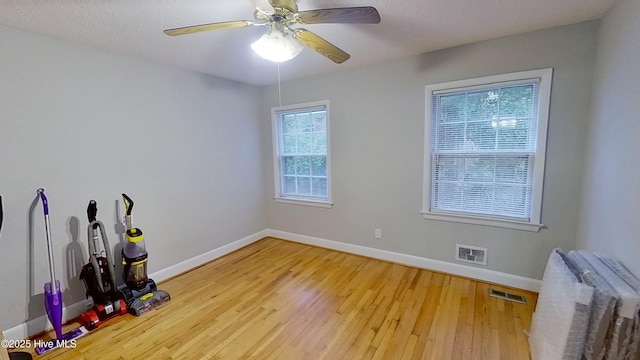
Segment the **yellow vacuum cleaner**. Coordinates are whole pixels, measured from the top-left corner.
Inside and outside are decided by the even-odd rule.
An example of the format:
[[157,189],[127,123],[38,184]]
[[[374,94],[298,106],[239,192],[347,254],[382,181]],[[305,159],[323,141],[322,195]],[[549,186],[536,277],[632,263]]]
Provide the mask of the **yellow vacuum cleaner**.
[[119,290],[127,305],[129,312],[134,315],[139,316],[147,312],[165,304],[171,299],[169,294],[165,291],[157,289],[155,282],[147,276],[147,269],[148,255],[146,249],[144,235],[142,231],[138,228],[133,228],[131,214],[134,203],[130,197],[123,193],[123,202],[125,206],[126,214],[126,242],[122,252],[123,257],[122,264],[124,268],[123,275],[125,284],[120,287]]

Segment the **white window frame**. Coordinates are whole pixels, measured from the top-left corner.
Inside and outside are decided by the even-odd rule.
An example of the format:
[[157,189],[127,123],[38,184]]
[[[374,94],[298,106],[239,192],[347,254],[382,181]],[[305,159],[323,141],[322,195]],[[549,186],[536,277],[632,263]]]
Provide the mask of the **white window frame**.
[[[541,213],[548,123],[551,89],[553,68],[518,72],[435,84],[425,85],[425,108],[423,190],[423,201],[421,214],[427,219],[475,224],[538,232],[544,226],[541,222]],[[539,79],[537,138],[534,160],[533,185],[530,205],[531,205],[529,221],[522,221],[489,216],[445,212],[431,209],[432,183],[433,177],[432,170],[432,148],[431,139],[433,108],[432,100],[434,92],[441,92],[452,91],[456,89],[477,87],[482,88],[501,85],[498,83],[527,80],[528,79]]]
[[[274,180],[275,190],[273,200],[279,203],[312,206],[316,207],[329,208],[333,207],[331,186],[330,125],[330,111],[329,100],[323,100],[321,101],[311,102],[292,105],[273,107],[271,112],[272,114],[272,134],[273,150]],[[281,174],[281,147],[279,121],[278,122],[279,113],[299,110],[304,111],[323,107],[326,112],[326,131],[327,147],[326,162],[327,184],[327,200],[318,200],[301,196],[289,196],[281,193],[281,185],[282,181]]]

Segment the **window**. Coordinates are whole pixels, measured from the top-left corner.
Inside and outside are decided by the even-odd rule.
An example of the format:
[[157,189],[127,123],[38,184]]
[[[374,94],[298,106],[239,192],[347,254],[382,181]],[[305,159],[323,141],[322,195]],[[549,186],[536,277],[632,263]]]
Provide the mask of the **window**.
[[549,103],[552,69],[543,69],[426,86],[425,152],[423,202],[423,218],[463,222],[535,231],[540,229],[541,206]]
[[275,200],[281,202],[327,207],[331,206],[329,146],[329,105],[327,101],[272,108],[274,147]]

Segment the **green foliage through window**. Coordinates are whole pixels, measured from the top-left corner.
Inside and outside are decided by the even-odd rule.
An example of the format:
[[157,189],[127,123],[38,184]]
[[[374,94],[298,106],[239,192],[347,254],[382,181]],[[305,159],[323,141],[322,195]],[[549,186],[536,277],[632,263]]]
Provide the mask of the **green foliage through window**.
[[306,109],[277,113],[277,118],[279,131],[280,167],[281,182],[280,191],[283,196],[324,200],[328,200],[327,149],[327,117],[326,108],[320,108]]
[[533,174],[537,119],[536,113],[538,84],[534,83],[500,86],[493,85],[483,89],[445,92],[433,95],[435,121],[432,122],[432,186],[431,207],[436,210],[516,218],[528,220]]

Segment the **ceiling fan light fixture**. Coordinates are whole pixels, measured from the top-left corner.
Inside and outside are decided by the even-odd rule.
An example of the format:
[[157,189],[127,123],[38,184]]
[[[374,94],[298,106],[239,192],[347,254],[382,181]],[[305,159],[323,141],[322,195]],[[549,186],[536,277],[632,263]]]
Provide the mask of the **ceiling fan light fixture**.
[[251,47],[256,54],[265,59],[275,62],[282,62],[290,60],[297,56],[302,50],[304,46],[289,34],[276,28],[261,36],[258,40],[251,44]]

